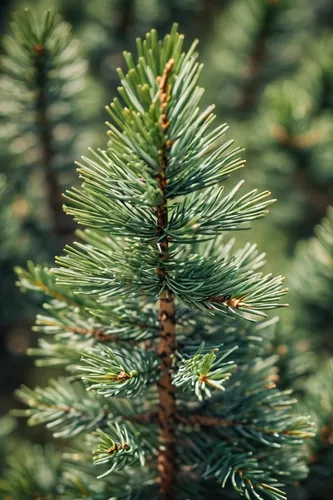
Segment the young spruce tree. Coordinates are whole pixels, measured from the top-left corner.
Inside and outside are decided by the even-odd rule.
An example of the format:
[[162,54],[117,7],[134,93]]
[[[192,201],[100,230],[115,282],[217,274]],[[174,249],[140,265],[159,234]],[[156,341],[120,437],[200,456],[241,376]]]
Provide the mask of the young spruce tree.
[[89,118],[87,110],[91,92],[87,83],[87,64],[82,56],[81,43],[72,37],[70,25],[55,13],[47,12],[42,17],[26,9],[13,15],[10,33],[3,36],[0,63],[0,161],[1,165],[0,186],[0,209],[4,222],[0,221],[0,294],[5,298],[0,305],[0,327],[10,336],[14,325],[25,321],[30,309],[21,303],[19,308],[13,268],[15,264],[22,264],[33,255],[40,260],[51,262],[51,257],[73,238],[74,224],[62,211],[62,190],[73,183],[72,166],[85,128],[79,112],[83,90],[85,95],[85,121]]
[[[244,166],[239,147],[230,151],[231,140],[224,142],[225,124],[212,129],[214,106],[201,111],[199,102],[204,91],[197,84],[202,66],[197,62],[196,41],[185,54],[182,49],[183,39],[175,27],[163,40],[158,40],[156,30],[148,33],[145,40],[137,40],[138,60],[129,53],[124,54],[129,73],[118,72],[121,80],[120,94],[107,109],[111,116],[108,149],[94,151],[78,165],[83,188],[67,191],[65,211],[86,229],[77,233],[81,241],[66,249],[66,255],[57,258],[58,268],[50,270],[30,265],[27,271],[18,270],[22,287],[43,291],[51,298],[43,315],[38,316],[36,330],[47,335],[39,340],[39,347],[31,350],[39,365],[64,366],[69,373],[69,377],[51,381],[48,387],[31,389],[22,386],[17,395],[29,407],[24,412],[31,424],[45,423],[55,438],[71,439],[74,453],[66,453],[53,486],[48,489],[49,498],[134,499],[192,499],[221,498],[221,486],[226,488],[224,497],[234,497],[233,489],[247,499],[286,499],[280,488],[306,477],[303,441],[314,433],[309,418],[295,415],[292,409],[295,402],[290,392],[276,389],[276,357],[266,355],[265,332],[274,327],[274,320],[255,322],[277,306],[284,293],[282,278],[259,273],[264,257],[251,243],[239,250],[234,249],[233,242],[222,240],[222,233],[247,228],[249,223],[264,216],[271,201],[269,192],[252,191],[239,196],[242,181],[226,194],[221,184],[235,170]],[[16,498],[22,491],[19,474],[12,473],[4,487],[7,495]]]
[[333,494],[332,472],[333,468],[333,390],[333,366],[331,337],[332,327],[333,244],[333,208],[328,207],[325,217],[315,229],[313,238],[298,243],[289,273],[291,307],[281,326],[275,333],[275,349],[280,355],[279,363],[280,387],[293,387],[299,401],[300,411],[310,413],[317,426],[316,436],[307,442],[310,474],[298,487],[298,491],[290,493],[292,498],[296,495],[300,500],[323,499],[332,498]]

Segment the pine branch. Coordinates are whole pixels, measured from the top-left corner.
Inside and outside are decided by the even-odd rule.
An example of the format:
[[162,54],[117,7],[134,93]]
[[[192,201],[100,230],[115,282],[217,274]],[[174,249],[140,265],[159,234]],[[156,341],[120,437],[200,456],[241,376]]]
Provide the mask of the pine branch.
[[238,347],[224,352],[219,352],[219,347],[212,349],[211,347],[205,348],[204,342],[193,356],[189,355],[179,355],[181,361],[177,365],[177,370],[173,378],[173,383],[184,390],[193,390],[200,401],[205,397],[211,397],[211,390],[218,390],[223,391],[225,389],[223,384],[228,381],[236,367],[232,361],[222,362],[230,353]]
[[[14,269],[19,278],[17,285],[26,290],[32,290],[42,292],[54,299],[56,303],[44,305],[49,315],[38,315],[34,331],[54,336],[55,340],[61,343],[69,341],[68,334],[72,334],[72,345],[74,349],[79,336],[93,339],[97,342],[112,343],[130,342],[149,339],[157,335],[157,324],[150,311],[145,308],[138,307],[135,316],[134,311],[138,304],[133,302],[129,303],[127,309],[122,301],[118,303],[114,303],[112,312],[107,309],[96,310],[95,304],[89,298],[73,294],[67,287],[63,287],[56,283],[54,274],[47,268],[40,266],[34,266],[32,262],[28,262],[27,269],[19,268]],[[52,356],[52,345],[48,344],[46,351],[38,350],[31,351],[32,355]],[[93,307],[96,320],[90,315]],[[66,357],[62,357],[61,363],[66,362]],[[101,321],[98,320],[98,315],[101,315]]]
[[205,191],[201,194],[196,194],[190,199],[185,200],[177,206],[171,216],[167,232],[172,241],[189,243],[203,239],[208,240],[225,231],[250,229],[251,227],[243,224],[263,217],[268,214],[267,207],[276,201],[271,199],[265,200],[271,193],[267,191],[259,194],[254,190],[237,200],[234,199],[236,194],[243,184],[241,181],[227,196],[222,197],[223,188],[217,189],[212,189]]
[[214,477],[225,486],[229,478],[232,478],[235,490],[243,496],[250,498],[261,498],[265,496],[275,498],[281,500],[286,500],[287,498],[284,493],[278,488],[279,484],[278,480],[272,477],[267,470],[262,470],[264,463],[258,463],[256,459],[252,457],[252,453],[243,453],[239,450],[233,450],[227,445],[223,443],[217,446],[211,457],[211,464],[206,469],[204,475],[207,478]]
[[14,412],[18,416],[29,416],[29,425],[38,425],[45,422],[47,428],[53,429],[55,438],[64,438],[73,437],[82,432],[94,429],[109,413],[107,408],[101,408],[98,400],[87,397],[85,392],[76,387],[72,386],[66,379],[50,380],[50,386],[42,389],[38,387],[33,390],[23,386],[17,392],[17,397],[31,408],[27,410],[19,411]]
[[99,438],[99,443],[97,447],[93,452],[94,465],[104,465],[111,462],[112,466],[106,472],[99,476],[100,479],[112,473],[115,469],[122,470],[125,466],[132,465],[139,462],[142,467],[145,462],[143,453],[132,430],[128,429],[122,425],[116,424],[113,426],[109,425],[108,434],[100,430],[96,431]]
[[28,423],[32,426],[45,424],[47,429],[53,431],[53,438],[73,438],[79,434],[94,431],[96,427],[105,428],[107,422],[119,420],[133,423],[155,423],[155,415],[143,412],[144,407],[141,400],[136,399],[135,401],[118,398],[107,399],[101,398],[94,392],[86,392],[85,387],[76,382],[71,384],[68,379],[60,378],[56,380],[51,379],[47,387],[37,387],[32,390],[27,387],[23,386],[16,392],[17,397],[29,408],[24,410],[13,410],[14,415],[28,417]]
[[30,260],[27,265],[27,270],[16,266],[15,271],[19,279],[17,283],[18,286],[25,290],[30,290],[42,292],[46,295],[65,303],[75,307],[81,307],[84,303],[81,297],[75,296],[70,290],[58,286],[55,282],[55,278],[48,268],[38,265],[35,266]]
[[193,414],[186,418],[179,414],[177,414],[177,420],[186,426],[192,427],[201,426],[199,427],[218,428],[226,428],[233,427],[239,429],[244,429],[245,431],[263,434],[268,436],[273,434],[286,437],[286,440],[290,442],[289,444],[297,443],[300,439],[309,438],[314,436],[314,431],[309,431],[308,423],[301,420],[298,420],[291,426],[282,430],[256,427],[252,424],[239,422],[217,417],[211,417],[198,414],[198,415]]
[[156,357],[152,352],[135,349],[123,351],[119,349],[116,350],[106,346],[98,345],[90,352],[83,355],[81,359],[84,364],[76,368],[84,373],[83,380],[92,383],[87,390],[96,390],[98,394],[108,397],[119,396],[136,397],[159,377],[159,373],[157,369],[158,361]]

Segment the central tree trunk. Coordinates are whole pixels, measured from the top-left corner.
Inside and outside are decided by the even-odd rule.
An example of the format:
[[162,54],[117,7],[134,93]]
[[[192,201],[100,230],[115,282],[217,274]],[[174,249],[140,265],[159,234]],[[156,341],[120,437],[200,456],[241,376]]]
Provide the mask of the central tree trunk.
[[[160,446],[158,457],[158,470],[160,474],[160,485],[161,499],[166,500],[175,499],[174,488],[176,472],[175,448],[176,436],[176,402],[175,387],[172,383],[171,367],[172,363],[172,357],[176,348],[175,319],[175,301],[172,292],[165,288],[159,298],[159,309],[158,313],[160,326],[158,352],[161,362],[161,377],[157,383],[159,399],[158,420],[160,426],[159,435]],[[166,272],[163,264],[169,259],[169,246],[168,239],[164,232],[168,223],[168,217],[167,200],[165,196],[165,191],[167,184],[167,156],[170,144],[165,136],[163,147],[160,152],[160,171],[157,179],[162,197],[162,201],[157,210],[158,230],[162,239],[160,247],[160,257],[161,265],[157,271],[159,277],[163,282]],[[174,60],[170,59],[166,65],[163,74],[158,80],[160,92],[161,116],[161,126],[164,134],[169,126],[166,111],[168,99],[168,77],[174,65]]]
[[166,289],[161,295],[159,302],[159,306],[160,336],[159,340],[158,353],[161,359],[161,365],[162,375],[158,383],[159,402],[158,419],[160,426],[159,439],[160,437],[160,448],[158,458],[158,469],[160,473],[160,488],[163,499],[174,499],[173,489],[175,478],[175,448],[176,408],[175,387],[172,383],[171,372],[172,356],[175,350],[176,345],[175,334],[175,307],[174,298],[171,292]]

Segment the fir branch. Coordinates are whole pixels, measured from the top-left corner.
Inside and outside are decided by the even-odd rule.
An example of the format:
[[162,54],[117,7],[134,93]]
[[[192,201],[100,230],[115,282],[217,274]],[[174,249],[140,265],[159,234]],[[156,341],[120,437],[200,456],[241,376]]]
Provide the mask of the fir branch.
[[54,438],[73,438],[79,434],[95,430],[97,426],[104,428],[108,421],[120,419],[134,423],[154,422],[154,416],[143,412],[142,402],[138,400],[134,403],[130,400],[118,399],[107,400],[99,397],[93,392],[86,392],[85,387],[76,382],[72,383],[67,379],[61,378],[56,380],[51,379],[48,386],[43,388],[37,387],[32,390],[25,386],[16,391],[17,396],[29,409],[12,411],[15,415],[28,417],[28,423],[32,426],[46,424],[46,428],[52,431]]
[[234,452],[229,446],[223,443],[216,447],[215,451],[210,458],[212,463],[205,469],[204,478],[214,477],[225,487],[228,480],[232,482],[234,489],[243,496],[255,500],[262,498],[262,495],[279,500],[286,500],[287,498],[283,492],[278,488],[280,483],[265,471],[262,470],[262,464],[258,463],[251,453]]
[[[188,455],[189,463],[199,462],[197,469],[199,474],[204,474],[205,479],[214,479],[224,488],[230,485],[240,495],[252,500],[267,498],[277,500],[287,499],[286,494],[281,490],[282,482],[292,484],[295,479],[300,480],[306,478],[307,470],[302,461],[301,451],[291,456],[282,452],[278,449],[259,450],[242,448],[238,443],[223,441],[218,443],[213,439],[207,439],[204,447],[200,446],[200,438],[193,436],[193,442]],[[288,447],[286,451],[292,452],[293,447]]]
[[101,345],[97,345],[91,352],[83,355],[81,359],[84,364],[76,368],[84,374],[82,379],[92,384],[89,386],[88,390],[94,390],[99,394],[108,398],[114,396],[121,396],[136,397],[159,377],[158,367],[158,359],[152,352],[135,349],[129,350],[112,349],[109,347]]
[[27,410],[16,410],[15,414],[19,416],[28,416],[30,425],[38,425],[44,423],[48,429],[53,430],[53,434],[55,438],[64,438],[73,437],[82,432],[95,429],[108,414],[108,409],[101,407],[100,403],[97,398],[87,396],[84,388],[77,385],[73,386],[64,378],[57,380],[50,380],[50,387],[42,388],[37,387],[33,391],[27,387],[23,386],[15,393],[19,399],[31,408]]
[[172,241],[179,242],[190,243],[197,240],[215,238],[217,234],[226,231],[245,229],[250,229],[250,226],[243,225],[243,223],[258,219],[268,214],[267,207],[277,200],[265,200],[265,198],[271,194],[268,191],[258,194],[256,189],[248,193],[238,200],[234,199],[235,195],[243,184],[241,181],[226,197],[222,197],[223,187],[218,189],[214,188],[195,196],[185,198],[183,203],[178,204],[171,216],[167,232]]
[[144,247],[141,242],[131,246],[125,243],[122,250],[104,250],[88,245],[76,242],[74,247],[66,247],[67,256],[57,258],[57,263],[62,266],[52,270],[57,277],[57,283],[61,286],[71,285],[76,286],[78,293],[85,295],[95,295],[100,303],[109,303],[110,299],[131,296],[141,296],[145,294],[149,296],[157,296],[160,289],[160,281],[155,270],[158,265],[158,253],[156,249]]
[[83,340],[69,340],[65,343],[55,342],[50,342],[42,338],[38,338],[38,347],[29,348],[27,352],[29,356],[35,357],[35,365],[39,367],[52,367],[56,366],[60,367],[64,367],[66,371],[73,372],[76,370],[77,365],[80,361],[82,353],[92,349],[94,344],[93,339]]
[[253,424],[249,423],[244,423],[240,421],[234,421],[223,418],[192,414],[187,417],[177,414],[177,420],[186,426],[193,427],[197,426],[211,428],[228,428],[243,429],[249,433],[259,434],[263,434],[268,436],[275,435],[274,437],[280,437],[284,442],[288,442],[290,444],[294,444],[306,439],[313,437],[315,435],[314,428],[309,427],[309,419],[305,420],[297,417],[288,427],[282,429],[257,427]]
[[232,353],[237,347],[228,351],[220,353],[218,347],[213,349],[209,348],[205,348],[204,342],[193,356],[189,355],[184,356],[179,355],[181,360],[177,366],[177,370],[173,378],[173,383],[184,390],[193,390],[200,401],[205,397],[211,397],[211,390],[225,390],[223,385],[232,375],[232,371],[236,370],[236,365],[232,361],[226,362],[222,361]]
[[55,282],[55,277],[48,268],[39,265],[35,265],[30,260],[27,264],[27,270],[16,266],[15,271],[19,279],[18,283],[16,284],[24,289],[42,292],[46,295],[51,297],[61,302],[77,307],[82,307],[84,301],[79,297],[75,295],[68,289],[58,286]]
[[112,464],[111,468],[98,477],[102,478],[110,474],[115,470],[122,470],[125,466],[134,464],[139,462],[142,467],[145,462],[143,452],[138,443],[134,433],[128,425],[128,429],[123,425],[116,424],[114,425],[109,425],[108,434],[99,429],[97,432],[99,439],[98,447],[93,450],[93,460],[95,465],[103,465],[111,463]]
[[[284,280],[283,276],[275,277],[268,275],[264,276],[260,273],[254,274],[252,270],[247,270],[247,255],[241,254],[227,261],[223,255],[217,259],[206,258],[194,253],[190,259],[185,258],[177,260],[174,266],[176,273],[169,272],[166,276],[166,281],[168,286],[178,298],[188,306],[193,307],[219,310],[227,315],[238,315],[249,320],[255,320],[256,316],[266,317],[264,311],[273,308],[285,306],[277,302],[288,290],[280,288]],[[252,254],[253,249],[247,245],[246,252]],[[245,270],[241,269],[244,264]]]
[[[108,332],[108,329],[100,324],[95,324],[86,320],[84,316],[81,318],[72,311],[67,312],[67,314],[61,313],[59,315],[59,311],[54,311],[54,316],[38,315],[34,331],[42,333],[51,334],[60,340],[60,336],[69,338],[67,334],[75,333],[75,337],[80,336],[93,339],[100,342],[119,342],[127,340]],[[135,326],[143,326],[139,322]],[[82,323],[85,326],[81,326]],[[49,309],[50,312],[53,311]]]

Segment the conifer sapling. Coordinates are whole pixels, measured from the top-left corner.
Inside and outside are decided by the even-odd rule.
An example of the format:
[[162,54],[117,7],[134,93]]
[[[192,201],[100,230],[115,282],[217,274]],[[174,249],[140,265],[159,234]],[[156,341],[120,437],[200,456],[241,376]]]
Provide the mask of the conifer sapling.
[[[232,240],[222,239],[222,233],[249,228],[249,223],[266,215],[268,206],[273,202],[268,191],[239,194],[242,182],[226,193],[221,183],[234,171],[244,166],[239,147],[231,150],[232,140],[225,141],[226,123],[214,127],[214,105],[202,110],[199,105],[204,90],[197,84],[203,66],[197,62],[196,41],[187,52],[183,52],[183,37],[174,25],[170,34],[160,41],[154,29],[143,40],[137,39],[137,58],[124,52],[128,73],[119,70],[119,95],[107,109],[110,116],[108,145],[106,150],[93,151],[79,163],[78,171],[83,181],[82,188],[67,191],[65,211],[86,229],[77,232],[80,241],[65,249],[65,255],[57,258],[58,267],[51,270],[38,266],[18,271],[21,286],[41,291],[50,297],[43,314],[38,316],[36,330],[44,334],[37,348],[31,350],[39,365],[64,366],[69,373],[69,377],[51,381],[49,386],[32,390],[22,386],[18,395],[29,407],[24,413],[32,424],[45,423],[57,438],[73,438],[83,433],[86,437],[72,442],[77,451],[66,455],[68,470],[57,483],[57,495],[65,491],[69,498],[99,498],[200,499],[221,497],[220,487],[232,488],[248,499],[284,499],[280,486],[305,477],[306,468],[302,454],[302,442],[314,432],[309,418],[296,416],[291,409],[295,402],[289,391],[280,391],[276,386],[276,358],[265,353],[265,330],[272,327],[272,321],[254,322],[265,317],[267,311],[281,306],[283,278],[262,274],[259,270],[265,258],[251,243],[236,251]],[[90,465],[92,451],[94,466]]]

